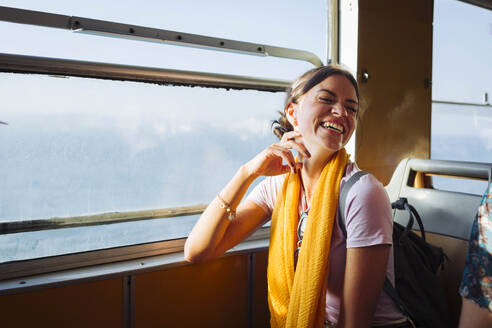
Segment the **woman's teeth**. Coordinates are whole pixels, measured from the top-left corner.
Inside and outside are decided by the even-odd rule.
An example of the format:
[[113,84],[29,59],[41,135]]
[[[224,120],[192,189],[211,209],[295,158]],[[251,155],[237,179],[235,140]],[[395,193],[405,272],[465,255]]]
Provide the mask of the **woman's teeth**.
[[334,130],[340,133],[343,133],[344,129],[343,130],[343,126],[337,124],[332,122],[325,122],[321,123],[321,126],[325,128]]

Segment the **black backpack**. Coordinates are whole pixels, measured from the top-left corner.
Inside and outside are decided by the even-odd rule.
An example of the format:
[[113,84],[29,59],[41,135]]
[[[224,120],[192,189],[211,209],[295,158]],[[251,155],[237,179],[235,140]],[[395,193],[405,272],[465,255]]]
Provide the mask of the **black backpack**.
[[[450,328],[450,314],[444,294],[437,273],[442,269],[447,258],[442,249],[426,242],[424,226],[420,217],[414,207],[408,203],[406,198],[402,198],[391,204],[393,209],[406,210],[409,214],[409,220],[406,228],[397,222],[393,222],[393,240],[395,283],[395,288],[386,276],[383,289],[392,299],[398,307],[412,322],[417,327]],[[369,172],[359,171],[350,177],[340,192],[339,205],[339,225],[346,239],[347,235],[345,225],[345,203],[348,192],[351,188],[360,178]],[[421,236],[414,233],[411,229],[415,220],[419,225]]]

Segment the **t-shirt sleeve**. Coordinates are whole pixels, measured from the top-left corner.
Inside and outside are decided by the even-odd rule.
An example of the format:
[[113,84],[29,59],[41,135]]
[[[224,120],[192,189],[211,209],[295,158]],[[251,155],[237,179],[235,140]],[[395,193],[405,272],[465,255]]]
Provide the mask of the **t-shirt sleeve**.
[[247,195],[246,200],[252,201],[260,207],[266,211],[268,217],[270,217],[273,211],[274,206],[276,199],[277,194],[281,187],[284,179],[284,175],[279,176],[268,177],[261,181],[258,185],[253,188],[251,192]]
[[350,190],[347,196],[346,211],[347,248],[363,247],[381,244],[392,244],[392,240],[393,222],[389,198],[382,184],[376,178],[371,175],[366,175],[361,178]]

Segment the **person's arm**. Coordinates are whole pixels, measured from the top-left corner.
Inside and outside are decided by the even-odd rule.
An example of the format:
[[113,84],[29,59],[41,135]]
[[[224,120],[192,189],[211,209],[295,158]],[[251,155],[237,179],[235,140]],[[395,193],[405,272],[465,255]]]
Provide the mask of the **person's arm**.
[[[468,275],[478,278],[480,273],[476,271],[479,266],[484,272],[488,277],[491,273],[487,266],[483,261],[486,258],[476,255],[480,248],[482,253],[492,255],[486,246],[479,242],[479,230],[486,235],[490,230],[490,223],[492,223],[492,182],[482,197],[482,202],[478,210],[478,217],[474,219],[469,243],[468,253],[465,265],[466,269],[462,279],[460,290],[464,287],[470,291],[466,298],[462,293],[462,304],[459,324],[459,328],[479,328],[492,327],[492,304],[481,304],[485,307],[481,307],[471,299],[478,299],[484,291],[480,288],[473,288],[480,283],[479,279],[471,279]],[[474,264],[468,263],[474,258],[478,258],[480,265],[478,266]],[[486,299],[490,300],[490,296],[482,295]],[[478,246],[472,247],[473,244]]]
[[[217,257],[230,248],[241,241],[263,222],[266,216],[265,211],[253,202],[247,201],[236,209],[236,217],[232,220],[227,219],[226,209],[221,207],[222,202],[216,196],[203,213],[193,228],[186,242],[184,251],[186,260],[190,262],[200,262]],[[234,209],[240,201],[251,183],[255,179],[248,172],[244,165],[242,166],[228,184],[220,191],[219,195]],[[225,234],[228,238],[223,238]]]
[[355,328],[370,327],[372,322],[375,310],[381,293],[385,278],[388,258],[390,251],[390,245],[381,244],[373,246],[353,248],[347,248],[346,266],[343,291],[339,319],[337,327],[344,328]]
[[365,175],[351,189],[347,196],[346,210],[347,248],[343,290],[340,308],[339,327],[370,327],[382,291],[387,269],[388,258],[391,251],[393,224],[390,201],[382,185],[372,175]]
[[[232,220],[227,219],[226,209],[221,207],[222,201],[216,196],[203,213],[190,234],[186,242],[184,251],[186,260],[190,262],[200,262],[217,257],[244,239],[256,229],[266,218],[267,213],[252,201],[240,202],[251,183],[259,176],[270,176],[282,174],[292,171],[299,167],[300,163],[296,163],[290,149],[294,149],[306,156],[307,151],[301,142],[297,142],[292,138],[301,136],[298,132],[289,132],[284,134],[280,143],[271,145],[239,169],[235,175],[223,189],[218,194],[232,209],[236,209],[236,217]],[[283,161],[288,164],[283,165]]]
[[459,328],[487,328],[492,327],[492,313],[488,309],[479,307],[476,303],[466,298],[462,297],[462,304],[460,317],[459,324]]

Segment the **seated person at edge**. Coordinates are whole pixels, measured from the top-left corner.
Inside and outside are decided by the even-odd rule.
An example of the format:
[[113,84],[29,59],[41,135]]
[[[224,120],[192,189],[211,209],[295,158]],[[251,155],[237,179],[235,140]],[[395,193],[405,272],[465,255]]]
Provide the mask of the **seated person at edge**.
[[[281,141],[269,146],[248,162],[242,165],[234,176],[209,205],[192,230],[185,245],[185,258],[191,262],[199,262],[217,257],[243,240],[271,218],[271,225],[268,270],[268,300],[272,327],[370,327],[375,325],[385,327],[410,327],[406,319],[382,290],[386,274],[393,282],[394,276],[392,257],[392,219],[390,203],[382,184],[371,175],[365,175],[351,188],[346,200],[346,240],[339,226],[337,212],[340,189],[352,174],[359,170],[355,163],[350,161],[344,147],[354,132],[359,115],[359,94],[356,80],[350,73],[336,66],[324,66],[307,71],[295,81],[289,90],[282,115],[274,124],[274,132]],[[241,201],[251,183],[260,176],[266,176],[245,199]],[[299,253],[294,259],[298,242],[298,229],[302,241]],[[297,151],[298,157],[294,158],[292,151]]]
[[482,199],[477,216],[473,222],[468,251],[465,267],[459,291],[462,297],[462,308],[459,326],[461,328],[488,328],[492,327],[492,184],[490,184]]

